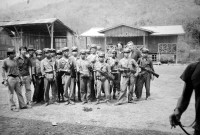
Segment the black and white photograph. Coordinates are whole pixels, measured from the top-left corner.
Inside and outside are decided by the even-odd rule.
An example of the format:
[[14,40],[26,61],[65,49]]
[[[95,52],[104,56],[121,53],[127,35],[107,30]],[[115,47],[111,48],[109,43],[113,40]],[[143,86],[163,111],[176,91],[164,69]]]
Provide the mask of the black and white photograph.
[[200,135],[200,0],[0,0],[0,135]]

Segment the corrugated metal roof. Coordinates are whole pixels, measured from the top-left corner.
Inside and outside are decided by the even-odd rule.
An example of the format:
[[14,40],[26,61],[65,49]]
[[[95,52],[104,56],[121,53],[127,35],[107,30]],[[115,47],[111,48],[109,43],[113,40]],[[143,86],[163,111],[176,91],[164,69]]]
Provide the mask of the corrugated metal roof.
[[174,25],[170,26],[150,26],[142,27],[142,28],[154,31],[155,32],[150,35],[156,35],[154,36],[159,35],[181,35],[185,34],[185,32],[182,26],[183,25]]
[[[166,35],[181,35],[185,34],[185,32],[182,26],[183,25],[174,25],[170,26],[151,26],[141,27],[141,29],[145,29],[154,32],[150,34],[150,36],[153,35],[151,36],[161,35],[159,36]],[[85,32],[80,35],[80,36],[93,37],[102,37],[105,35],[99,32],[104,31],[104,28],[100,27],[102,28],[95,27],[93,28],[92,28]]]
[[28,24],[26,25],[31,24],[41,24],[52,23],[56,21],[58,19],[54,18],[51,18],[47,19],[43,19],[33,20],[29,20],[23,21],[19,20],[7,22],[0,22],[0,26],[3,26],[1,27],[6,26],[21,25],[25,25]]
[[99,31],[103,30],[105,28],[99,27],[95,27],[93,28],[92,28],[85,32],[80,35],[80,36],[89,37],[104,37],[104,34],[100,33]]

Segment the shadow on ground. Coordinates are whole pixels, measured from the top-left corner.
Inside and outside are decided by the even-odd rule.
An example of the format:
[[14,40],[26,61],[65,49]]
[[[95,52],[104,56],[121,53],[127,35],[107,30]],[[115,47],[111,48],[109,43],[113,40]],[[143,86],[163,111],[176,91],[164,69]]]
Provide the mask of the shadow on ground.
[[43,135],[49,135],[53,134],[60,135],[66,134],[64,135],[75,135],[73,134],[80,135],[180,135],[180,134],[164,132],[151,130],[147,130],[125,129],[113,128],[109,128],[93,126],[87,126],[79,124],[74,124],[60,123],[59,122],[57,126],[52,126],[52,123],[48,122],[45,122],[37,120],[30,120],[15,118],[1,117],[0,115],[0,122],[1,120],[0,127],[0,134],[4,134],[15,135],[21,134],[36,135],[42,134]]

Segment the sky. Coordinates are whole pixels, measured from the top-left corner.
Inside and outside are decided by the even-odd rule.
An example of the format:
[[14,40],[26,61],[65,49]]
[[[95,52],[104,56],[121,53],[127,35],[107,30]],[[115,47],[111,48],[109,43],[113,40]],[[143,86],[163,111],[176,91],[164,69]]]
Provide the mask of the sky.
[[14,4],[20,2],[24,2],[28,0],[0,0],[0,9],[5,9],[10,6]]

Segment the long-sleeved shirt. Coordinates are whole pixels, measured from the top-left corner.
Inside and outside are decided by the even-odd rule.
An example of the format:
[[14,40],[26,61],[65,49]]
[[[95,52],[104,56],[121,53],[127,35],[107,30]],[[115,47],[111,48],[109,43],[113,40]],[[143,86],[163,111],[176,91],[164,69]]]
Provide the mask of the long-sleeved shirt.
[[51,61],[53,60],[51,59],[44,58],[41,62],[41,71],[42,75],[45,75],[46,73],[55,72],[55,61]]
[[85,76],[91,77],[92,75],[89,69],[89,68],[93,68],[92,67],[91,63],[87,60],[79,59],[77,62],[76,68],[77,66],[77,72],[80,72],[80,77]]
[[30,74],[29,70],[30,72],[29,68],[33,67],[32,66],[30,59],[26,57],[24,57],[21,55],[15,58],[17,62],[17,63],[20,73],[21,76],[29,76]]

